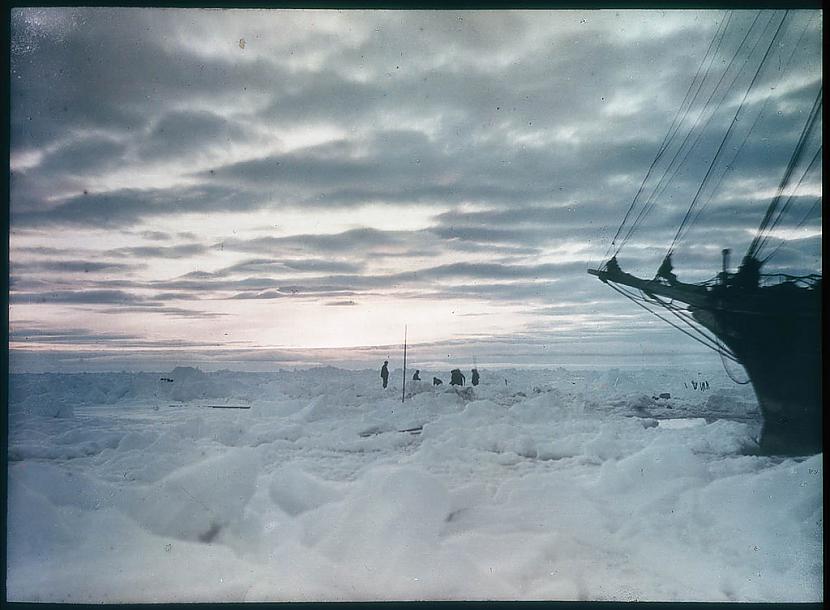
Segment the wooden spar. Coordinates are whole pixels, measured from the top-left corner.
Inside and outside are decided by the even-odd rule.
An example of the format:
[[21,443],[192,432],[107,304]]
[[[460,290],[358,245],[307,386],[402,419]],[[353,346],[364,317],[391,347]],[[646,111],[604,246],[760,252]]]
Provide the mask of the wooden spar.
[[702,307],[711,306],[711,298],[704,287],[677,282],[672,285],[668,285],[655,280],[644,280],[630,274],[621,271],[611,272],[606,270],[588,269],[588,273],[597,277],[604,282],[611,282],[625,285],[639,289],[648,294],[678,300],[693,306]]
[[402,399],[402,403],[404,402],[405,398],[406,370],[406,359],[407,337],[407,327],[405,324],[404,352],[403,365],[403,380]]

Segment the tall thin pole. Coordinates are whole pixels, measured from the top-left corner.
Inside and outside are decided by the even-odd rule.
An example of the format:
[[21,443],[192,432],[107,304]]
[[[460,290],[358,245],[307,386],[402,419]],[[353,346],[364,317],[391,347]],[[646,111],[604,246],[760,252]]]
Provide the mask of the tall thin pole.
[[404,402],[405,398],[406,370],[406,359],[407,337],[407,327],[405,324],[404,352],[403,365],[403,380],[402,399],[402,403]]

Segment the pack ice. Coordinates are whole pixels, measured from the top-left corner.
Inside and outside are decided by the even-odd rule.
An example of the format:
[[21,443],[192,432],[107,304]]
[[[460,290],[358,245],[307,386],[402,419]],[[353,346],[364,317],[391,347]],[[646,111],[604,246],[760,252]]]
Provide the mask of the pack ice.
[[[760,421],[751,388],[733,385],[722,373],[710,373],[705,393],[687,383],[697,373],[681,370],[483,370],[480,386],[460,389],[407,381],[407,401],[401,402],[401,371],[393,371],[389,388],[382,390],[377,372],[322,368],[271,373],[210,372],[181,367],[167,373],[15,374],[10,376],[7,550],[7,593],[9,600],[36,602],[160,602],[499,599],[822,602],[822,456],[781,459],[752,453]],[[422,380],[442,375],[441,371],[421,371]]]

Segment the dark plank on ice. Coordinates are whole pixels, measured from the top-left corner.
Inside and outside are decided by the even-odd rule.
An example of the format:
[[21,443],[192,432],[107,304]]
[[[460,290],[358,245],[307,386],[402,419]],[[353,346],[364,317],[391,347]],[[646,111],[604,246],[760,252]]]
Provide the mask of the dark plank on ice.
[[[195,405],[193,406],[204,408],[227,409],[250,409],[250,406],[232,405]],[[170,404],[169,407],[174,408],[178,408],[190,406],[186,404]]]

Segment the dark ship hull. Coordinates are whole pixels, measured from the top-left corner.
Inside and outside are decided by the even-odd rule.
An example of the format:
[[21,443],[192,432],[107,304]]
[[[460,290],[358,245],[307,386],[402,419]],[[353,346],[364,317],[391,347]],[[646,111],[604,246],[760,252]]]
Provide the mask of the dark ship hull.
[[[789,245],[791,270],[813,266],[816,253],[797,231],[808,223],[820,245],[823,85],[813,55],[820,47],[820,29],[808,47],[802,43],[810,21],[795,39],[795,33],[806,16],[788,11],[771,15],[764,26],[757,13],[750,24],[738,25],[731,12],[721,22],[674,117],[605,255],[614,254],[597,270],[588,270],[623,295],[724,357],[742,364],[753,386],[763,418],[759,449],[768,454],[804,455],[822,452],[821,275],[794,276],[761,274],[762,269],[784,243]],[[673,271],[671,257],[712,202],[719,207],[720,221],[710,218],[711,234],[698,241],[700,256],[720,238],[738,239],[743,248],[744,235],[737,229],[746,229],[737,207],[771,194],[775,178],[778,183],[736,273],[729,273],[729,248],[722,249],[723,267],[715,279],[697,284],[679,282]],[[659,200],[667,203],[671,216],[681,220],[653,280],[644,280],[622,271],[616,259],[619,253]],[[784,113],[781,104],[790,95],[776,90],[788,74],[815,74],[812,105],[807,113],[807,97],[792,112]],[[744,35],[734,52],[724,52],[725,32],[732,26]],[[656,231],[640,245],[657,252]],[[684,216],[676,216],[673,208],[688,200]],[[725,110],[722,103],[733,96],[741,102]],[[741,67],[731,70],[738,57],[744,58]],[[788,161],[784,164],[786,148],[791,147]],[[742,211],[753,214],[754,203]],[[737,42],[741,34],[727,36]],[[757,42],[745,46],[750,36]],[[800,134],[795,128],[803,120]]]
[[807,455],[822,452],[821,295],[820,280],[811,286],[802,286],[791,281],[772,286],[738,287],[724,283],[707,286],[660,280],[644,280],[623,272],[614,270],[588,270],[603,281],[637,288],[647,295],[666,298],[686,303],[694,319],[717,337],[744,367],[754,389],[763,419],[759,445],[764,454]]

